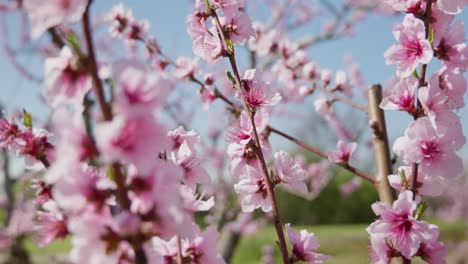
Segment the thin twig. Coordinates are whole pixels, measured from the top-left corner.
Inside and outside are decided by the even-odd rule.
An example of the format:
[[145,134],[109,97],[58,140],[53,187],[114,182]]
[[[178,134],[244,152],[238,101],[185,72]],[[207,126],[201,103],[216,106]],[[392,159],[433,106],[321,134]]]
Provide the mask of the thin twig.
[[183,264],[182,247],[182,245],[180,235],[177,235],[177,264]]
[[[328,159],[328,154],[292,136],[284,132],[270,126],[268,126],[267,131],[274,133],[280,136],[293,142],[299,146],[311,152],[316,154],[321,157],[325,159]],[[372,183],[373,184],[375,184],[375,179],[370,175],[358,169],[351,166],[352,165],[346,164],[337,163],[335,164],[345,169],[366,180]]]
[[[425,31],[425,38],[428,39],[430,34],[429,28],[430,26],[430,22],[432,7],[433,0],[429,0],[426,5],[426,9],[424,17]],[[418,167],[418,163],[413,163],[412,167],[411,184],[411,190],[413,193],[413,199],[417,198],[416,197],[417,192],[416,188],[417,188]],[[423,64],[421,67],[421,72],[419,78],[419,84],[418,90],[420,89],[419,88],[425,86],[426,80],[425,81],[426,76],[427,64]],[[418,100],[416,96],[416,101],[415,105],[416,109],[415,112],[418,113],[418,110],[420,106],[419,98]],[[418,119],[420,115],[413,115],[414,120]],[[411,259],[410,262],[408,263],[411,263]]]
[[[272,206],[272,211],[274,222],[275,227],[279,242],[280,249],[282,256],[284,264],[290,264],[289,255],[283,229],[281,222],[278,208],[275,196],[274,186],[270,179],[268,171],[261,147],[259,138],[254,118],[255,112],[251,110],[249,117],[250,121],[252,125],[252,132],[254,137],[255,143],[255,153],[260,162],[264,181],[267,183],[267,191],[268,197]],[[239,71],[237,65],[235,56],[234,49],[229,49],[227,55],[236,79],[236,85],[240,92],[242,91],[242,84]],[[210,13],[214,18],[217,28],[225,46],[227,46],[226,38],[224,35],[221,24],[218,17],[216,13],[212,10]],[[245,101],[243,100],[245,109],[249,110]]]
[[325,88],[327,87],[318,86],[320,90],[321,90],[330,96],[334,99],[343,103],[353,108],[357,109],[366,113],[368,112],[368,109],[364,106],[357,104],[350,100],[346,98],[342,97],[327,89]]

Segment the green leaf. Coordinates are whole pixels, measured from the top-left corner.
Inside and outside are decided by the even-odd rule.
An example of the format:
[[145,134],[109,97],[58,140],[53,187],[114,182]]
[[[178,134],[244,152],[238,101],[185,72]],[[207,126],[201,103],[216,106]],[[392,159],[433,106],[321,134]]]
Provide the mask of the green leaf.
[[234,85],[236,84],[236,80],[235,79],[230,71],[227,71],[226,74],[228,78],[232,83]]
[[405,172],[406,171],[402,170],[401,169],[400,174],[402,185],[402,187],[403,185],[405,189],[408,189],[409,185],[408,187],[408,183]]
[[83,54],[80,47],[79,41],[74,32],[69,31],[71,32],[67,32],[65,36],[66,41],[72,50],[74,54],[78,55],[79,57],[83,57]]
[[418,73],[417,70],[414,70],[412,74],[415,78],[419,79]]
[[432,26],[429,25],[429,32],[428,41],[432,44],[434,40],[434,31],[432,27]]
[[233,43],[231,39],[227,38],[225,39],[227,48],[229,53],[232,53],[234,49]]
[[22,122],[25,127],[31,128],[32,126],[32,116],[24,109],[23,108],[22,117]]
[[415,218],[418,219],[421,217],[427,208],[426,204],[424,201],[422,202],[418,205],[418,207],[416,211]]
[[210,0],[205,0],[206,8],[207,6],[207,11],[210,12],[210,11],[212,8],[211,9],[211,5],[209,1]]
[[113,181],[115,180],[115,175],[114,171],[112,167],[109,167],[106,172],[107,177]]

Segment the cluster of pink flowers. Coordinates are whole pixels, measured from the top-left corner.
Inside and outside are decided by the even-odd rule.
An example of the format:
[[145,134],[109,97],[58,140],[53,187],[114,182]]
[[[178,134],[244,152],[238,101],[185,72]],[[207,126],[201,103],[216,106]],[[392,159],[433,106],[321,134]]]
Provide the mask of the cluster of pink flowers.
[[[203,232],[195,223],[195,213],[210,210],[214,205],[213,196],[206,199],[198,190],[210,186],[211,178],[198,157],[197,149],[200,143],[200,138],[195,131],[186,131],[182,126],[170,131],[157,115],[164,107],[179,71],[169,72],[165,67],[150,67],[137,57],[101,62],[96,61],[85,48],[75,43],[63,47],[61,52],[45,60],[45,76],[43,86],[43,95],[52,110],[49,132],[32,127],[29,114],[24,113],[24,129],[12,120],[0,119],[0,145],[41,166],[35,166],[37,170],[47,169],[44,176],[35,181],[37,211],[33,230],[37,235],[39,245],[44,246],[58,239],[71,235],[72,247],[69,258],[76,263],[143,263],[163,263],[178,258],[178,242],[181,246],[184,263],[225,263],[214,246],[218,237],[217,229],[209,227]],[[34,26],[32,35],[39,36],[48,29],[81,20],[87,15],[88,1],[46,1],[49,7],[38,7],[38,1],[25,1],[24,6]],[[112,8],[106,22],[111,23],[111,37],[123,36],[123,41],[136,40],[148,43],[145,23],[134,19],[130,10],[121,5]],[[82,102],[86,100],[96,100],[103,112],[95,112]],[[107,87],[101,78],[112,79],[112,102],[108,97]],[[93,69],[93,62],[98,68]]]
[[[39,169],[46,165],[41,163],[45,162],[53,156],[54,147],[51,142],[51,134],[44,129],[34,128],[31,126],[32,120],[25,122],[24,127],[22,127],[16,123],[12,115],[10,119],[4,118],[0,118],[0,147],[5,148],[25,158],[26,164],[30,169]],[[24,113],[24,118],[27,119],[31,118],[27,112]]]
[[[353,35],[352,24],[363,17],[363,9],[389,13],[406,12],[403,22],[395,26],[393,32],[397,42],[384,53],[386,62],[397,66],[396,77],[380,105],[381,109],[407,112],[415,119],[393,145],[393,151],[403,163],[388,179],[390,185],[400,192],[394,204],[377,202],[371,207],[378,217],[368,228],[372,263],[388,263],[395,257],[412,258],[418,256],[430,263],[445,263],[446,250],[440,241],[438,227],[420,220],[423,210],[422,196],[440,196],[442,185],[448,184],[463,171],[462,161],[457,152],[466,142],[456,110],[463,108],[467,82],[463,75],[468,67],[468,48],[465,43],[463,22],[452,22],[465,6],[465,0],[410,1],[388,0],[377,3],[369,0],[346,0],[336,22],[325,24],[321,35],[313,39],[293,40],[282,29],[308,22],[316,11],[302,1],[294,1],[282,11],[270,6],[275,13],[272,25],[255,21],[246,13],[247,0],[197,0],[185,23],[195,58],[182,56],[173,60],[163,52],[156,39],[149,35],[149,22],[134,17],[132,10],[121,4],[115,6],[96,23],[108,27],[106,39],[126,47],[127,56],[109,56],[94,43],[90,14],[91,0],[23,0],[21,7],[30,19],[32,38],[38,38],[47,32],[58,39],[55,49],[45,54],[42,96],[51,110],[47,131],[33,126],[31,116],[24,110],[22,127],[12,118],[0,118],[0,146],[25,158],[28,168],[38,173],[31,187],[36,192],[33,203],[25,204],[33,209],[22,229],[11,224],[1,235],[14,237],[34,232],[39,246],[71,236],[70,260],[77,263],[173,263],[214,264],[230,262],[217,249],[218,231],[216,225],[228,233],[247,234],[273,219],[284,263],[302,262],[320,264],[331,257],[317,252],[319,244],[315,235],[306,230],[294,231],[290,224],[282,225],[275,198],[277,187],[309,199],[316,197],[329,181],[329,164],[337,164],[362,178],[353,178],[341,186],[342,195],[348,195],[359,187],[363,178],[375,184],[377,180],[352,166],[357,138],[333,107],[336,102],[342,102],[363,112],[370,112],[367,108],[351,101],[356,87],[366,94],[366,88],[358,67],[348,58],[346,71],[323,68],[308,56],[306,47],[320,40]],[[301,102],[318,93],[313,99],[314,109],[328,124],[338,139],[335,151],[323,152],[271,126],[272,117],[286,111],[283,106]],[[178,86],[185,82],[200,85],[199,94],[206,110],[216,100],[226,102],[226,108],[218,114],[228,116],[228,123],[210,130],[209,135],[215,146],[207,146],[199,134],[183,125],[184,103]],[[307,166],[304,157],[273,149],[268,138],[274,132],[325,159]],[[250,68],[238,69],[236,47],[247,45],[252,58]],[[207,167],[208,161],[221,174],[226,163],[232,178],[219,177],[214,181]],[[303,16],[284,20],[285,25],[277,25],[290,7]],[[440,60],[442,67],[430,75],[427,65],[435,59]],[[168,125],[166,111],[179,125]],[[82,25],[81,34],[75,33],[74,23]],[[211,211],[200,225],[198,216]],[[225,139],[227,145],[216,146],[218,138]],[[227,69],[221,58],[226,58],[232,68]],[[237,203],[231,208],[230,192]],[[376,131],[378,127],[372,119],[369,125]],[[265,262],[273,262],[268,250]],[[288,249],[283,228],[291,245]],[[349,19],[346,12],[353,12]]]
[[[241,106],[229,101],[231,105],[236,107],[237,115],[234,116],[230,126],[225,133],[225,138],[228,143],[227,152],[230,159],[230,170],[234,179],[238,179],[234,187],[241,200],[242,212],[249,213],[260,207],[265,212],[276,210],[272,198],[275,187],[280,186],[295,193],[308,194],[308,189],[305,181],[308,177],[307,171],[303,168],[303,164],[284,151],[274,152],[273,167],[271,175],[266,170],[265,161],[270,159],[271,149],[265,133],[268,133],[269,116],[272,111],[272,107],[278,104],[282,98],[279,92],[272,93],[269,76],[264,76],[255,69],[245,70],[241,79],[235,60],[234,45],[242,45],[256,35],[250,19],[241,9],[244,5],[243,1],[227,0],[225,1],[197,1],[195,12],[188,17],[187,22],[188,32],[193,41],[193,50],[196,55],[207,61],[212,61],[222,57],[229,57],[235,77],[231,75],[230,80],[237,92],[236,96],[241,102]],[[296,250],[290,257],[290,262],[305,261],[312,263],[320,263],[328,257],[312,252],[317,249],[318,244],[310,245],[312,238],[301,238],[293,231],[288,229],[289,239]],[[338,80],[337,85],[337,90],[345,90],[345,80]],[[194,80],[193,70],[189,70],[184,76]],[[281,250],[287,250],[284,245]]]
[[[389,263],[392,257],[400,256],[409,260],[418,255],[429,263],[446,263],[446,250],[442,243],[438,241],[439,236],[438,227],[419,220],[421,212],[421,201],[423,196],[437,196],[441,194],[442,186],[451,184],[463,169],[462,159],[456,153],[466,142],[459,118],[455,111],[464,106],[463,97],[466,91],[466,81],[463,74],[468,66],[468,48],[464,41],[464,28],[461,22],[452,22],[456,14],[460,13],[464,5],[461,1],[386,1],[397,11],[407,12],[402,24],[394,26],[394,34],[398,44],[392,46],[385,53],[385,58],[388,64],[397,64],[397,78],[380,105],[382,109],[405,111],[414,117],[414,121],[406,128],[405,135],[397,138],[393,145],[393,151],[405,164],[398,168],[398,173],[388,176],[391,186],[400,191],[398,200],[393,203],[393,207],[383,203],[375,203],[372,208],[379,217],[367,230],[371,238],[371,257],[373,263]],[[427,65],[435,58],[439,59],[443,65],[441,69],[429,75]]]

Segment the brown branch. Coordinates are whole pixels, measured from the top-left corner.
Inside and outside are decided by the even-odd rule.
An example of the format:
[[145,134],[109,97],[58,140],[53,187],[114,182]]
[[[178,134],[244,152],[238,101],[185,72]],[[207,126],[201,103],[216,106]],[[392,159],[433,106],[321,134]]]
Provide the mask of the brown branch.
[[6,196],[6,207],[5,226],[8,226],[9,223],[11,218],[14,207],[14,203],[15,203],[14,199],[13,188],[14,180],[11,178],[10,163],[8,152],[5,148],[2,148],[1,152],[3,159],[2,163],[3,167],[4,182],[3,185]]
[[255,148],[256,155],[260,162],[262,171],[263,172],[264,180],[267,184],[267,191],[270,201],[272,205],[272,209],[274,224],[278,236],[280,247],[281,253],[283,258],[283,262],[286,264],[290,263],[287,246],[285,240],[283,229],[280,217],[274,190],[274,185],[270,179],[266,163],[261,149],[260,142],[256,127],[254,116],[256,112],[251,112],[250,119],[255,140],[256,141]]
[[177,235],[177,259],[176,263],[179,264],[183,264],[182,247],[182,245],[180,235]]
[[[279,240],[279,244],[284,264],[288,264],[290,263],[288,251],[279,213],[275,196],[274,187],[273,183],[271,181],[261,147],[260,142],[258,135],[254,118],[255,112],[250,110],[249,118],[252,125],[252,132],[254,137],[255,143],[255,153],[260,162],[262,171],[262,175],[265,182],[266,182],[267,188],[268,197],[272,206],[272,211],[274,222],[275,229]],[[236,80],[236,85],[237,89],[241,92],[242,91],[240,74],[237,65],[234,52],[234,49],[228,48],[227,53],[231,67],[234,73]],[[209,12],[214,19],[218,30],[218,32],[222,39],[224,45],[227,46],[226,38],[223,31],[221,24],[217,15],[215,11],[213,9]],[[243,99],[245,109],[249,111],[249,108]]]
[[[426,5],[426,10],[424,15],[423,20],[425,27],[425,38],[428,39],[430,34],[430,23],[432,7],[433,0],[428,0],[427,4]],[[417,185],[418,169],[418,165],[417,163],[413,163],[412,167],[411,184],[411,190],[413,193],[413,199],[417,198],[416,197],[417,191],[416,189]],[[426,79],[427,64],[423,64],[421,67],[421,72],[419,78],[419,85],[418,89],[426,85],[426,82],[425,77]],[[420,103],[416,96],[416,106],[415,104],[416,109],[415,112],[418,113],[418,109],[420,108]],[[418,119],[420,117],[417,115],[413,115],[414,120]],[[411,263],[411,260],[408,262]]]
[[[90,24],[90,7],[93,0],[89,0],[86,10],[83,15],[82,21],[82,25],[87,51],[87,56],[86,61],[88,66],[89,72],[91,75],[93,83],[93,91],[97,99],[100,109],[105,121],[111,121],[113,117],[110,107],[106,102],[104,92],[104,88],[98,74],[96,55],[95,56],[93,41]],[[113,170],[117,187],[116,197],[119,203],[125,210],[129,210],[131,204],[127,192],[125,184],[126,179],[122,171],[121,165],[117,162],[115,162],[111,165]],[[145,264],[148,262],[141,242],[138,236],[134,240],[130,241],[132,245],[135,255],[135,262],[138,264]]]
[[372,136],[376,168],[375,184],[380,200],[390,205],[393,203],[395,197],[391,187],[388,181],[388,175],[392,174],[392,165],[388,138],[384,112],[379,106],[382,99],[382,87],[379,85],[372,85],[368,91],[368,98],[369,110],[368,112],[372,130]]

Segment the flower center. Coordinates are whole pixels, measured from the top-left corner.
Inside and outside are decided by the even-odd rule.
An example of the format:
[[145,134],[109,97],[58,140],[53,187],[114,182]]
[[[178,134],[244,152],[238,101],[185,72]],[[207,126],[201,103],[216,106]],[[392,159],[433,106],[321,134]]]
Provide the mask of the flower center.
[[267,192],[266,184],[265,183],[262,178],[262,180],[258,180],[257,183],[258,189],[256,193],[262,194],[261,195],[264,200],[265,199],[266,199],[268,193]]
[[420,146],[421,153],[422,153],[424,158],[427,159],[432,159],[435,157],[441,152],[437,143],[438,142],[430,141],[426,141],[428,142],[423,142]]

